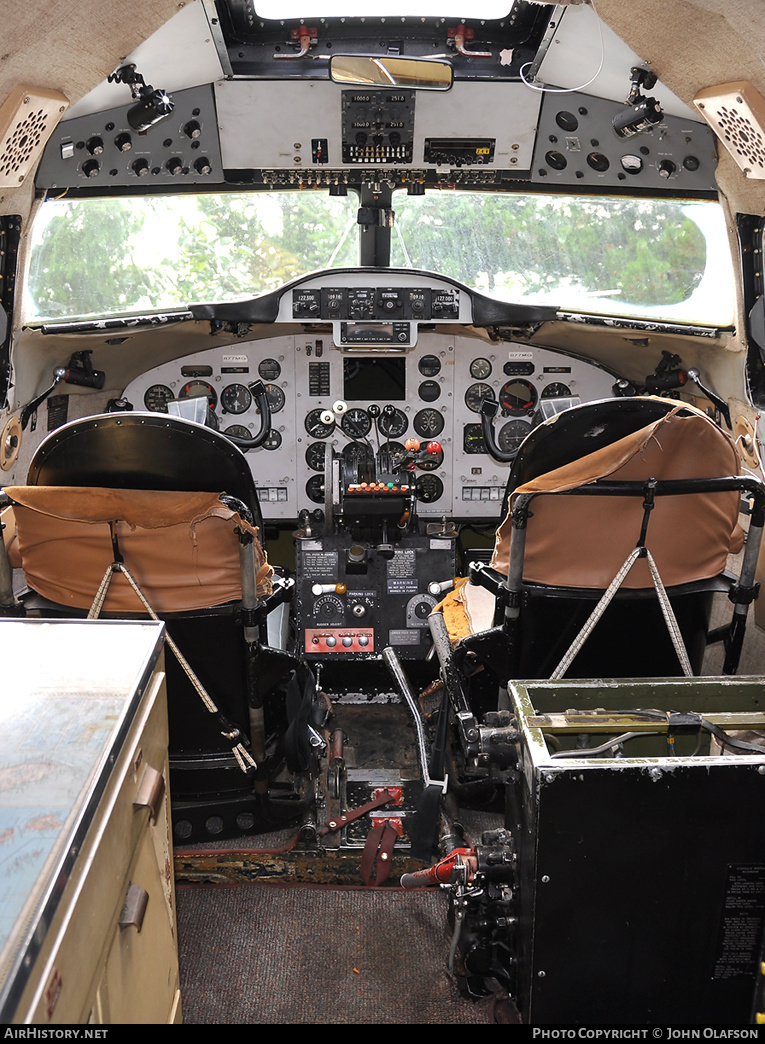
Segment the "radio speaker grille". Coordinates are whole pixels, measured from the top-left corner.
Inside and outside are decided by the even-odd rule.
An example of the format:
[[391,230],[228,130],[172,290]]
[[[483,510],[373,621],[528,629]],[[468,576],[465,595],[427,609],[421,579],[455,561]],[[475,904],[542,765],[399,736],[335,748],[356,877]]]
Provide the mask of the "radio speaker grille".
[[69,104],[67,98],[58,91],[20,85],[13,90],[0,108],[0,189],[7,189],[19,186],[40,157],[47,141]]
[[699,92],[694,99],[694,104],[746,176],[753,179],[765,179],[765,100],[749,81],[739,81],[707,88]]

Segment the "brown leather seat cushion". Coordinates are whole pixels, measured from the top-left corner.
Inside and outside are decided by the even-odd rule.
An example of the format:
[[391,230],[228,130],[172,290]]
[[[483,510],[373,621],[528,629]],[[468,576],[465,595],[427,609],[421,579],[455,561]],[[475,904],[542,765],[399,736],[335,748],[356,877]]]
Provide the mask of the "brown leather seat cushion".
[[[255,541],[259,595],[269,593],[272,572],[258,539],[258,532],[212,494],[71,487],[26,486],[5,488],[15,505],[18,553],[28,584],[43,597],[72,608],[89,610],[106,569],[114,559],[109,522],[113,522],[122,557],[156,613],[187,611],[221,605],[241,598],[241,576],[237,527],[250,531]],[[118,613],[143,612],[143,608],[123,574],[114,574],[103,611]]]
[[[639,538],[643,513],[642,497],[596,497],[566,496],[538,496],[533,502],[527,531],[523,580],[559,586],[603,589],[609,585]],[[738,474],[738,458],[732,441],[703,414],[684,416],[674,412],[622,440],[521,486],[513,494],[548,491],[564,491],[605,478],[616,481],[644,480],[650,477],[662,480],[731,476]],[[740,493],[733,491],[719,494],[699,494],[658,498],[651,514],[646,541],[666,587],[717,576],[725,568],[728,555],[741,549],[743,538],[739,525]],[[511,538],[511,521],[509,515],[498,529],[491,566],[507,573]],[[647,564],[643,559],[634,565],[623,586],[630,588],[644,588],[653,586]]]

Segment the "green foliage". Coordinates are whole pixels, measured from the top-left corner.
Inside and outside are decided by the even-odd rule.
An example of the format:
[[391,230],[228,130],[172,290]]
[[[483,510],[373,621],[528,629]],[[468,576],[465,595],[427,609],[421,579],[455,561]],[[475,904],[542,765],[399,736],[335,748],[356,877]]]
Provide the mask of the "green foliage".
[[[310,190],[240,194],[167,196],[46,202],[42,221],[35,233],[29,280],[30,318],[80,317],[180,308],[190,303],[245,298],[264,293],[313,270],[358,264],[359,230],[356,221],[357,199]],[[607,311],[612,308],[668,306],[687,300],[702,278],[706,263],[705,236],[680,203],[635,199],[432,191],[421,197],[395,196],[396,224],[392,237],[392,265],[435,271],[507,301],[540,295],[566,307]]]
[[610,296],[639,305],[668,305],[686,300],[702,278],[707,258],[704,234],[677,204],[635,199],[541,196],[462,194],[442,192],[403,205],[399,216],[402,226],[416,220],[416,229],[409,228],[406,237],[408,254],[414,267],[438,270],[493,295],[514,298],[573,286],[584,295]]
[[75,201],[56,202],[54,215],[45,224],[32,253],[28,281],[34,314],[50,318],[78,315],[92,315],[131,310],[144,295],[148,297],[152,293],[151,277],[134,261],[130,247],[143,228],[144,214],[123,200],[91,200],[87,207]]
[[[357,252],[354,205],[352,200],[337,200],[314,191],[265,196],[195,197],[197,211],[182,217],[178,256],[171,262],[181,271],[178,281],[179,292],[186,301],[207,301],[246,296],[274,289],[299,275],[338,264],[354,264]],[[354,224],[345,240],[345,249],[333,263],[333,253],[350,223]]]
[[189,195],[49,202],[34,241],[29,279],[29,318],[81,317],[184,307],[188,303],[250,297],[275,288],[289,280],[314,269],[355,263],[357,252],[356,204],[352,197],[337,199],[311,192],[208,196]]

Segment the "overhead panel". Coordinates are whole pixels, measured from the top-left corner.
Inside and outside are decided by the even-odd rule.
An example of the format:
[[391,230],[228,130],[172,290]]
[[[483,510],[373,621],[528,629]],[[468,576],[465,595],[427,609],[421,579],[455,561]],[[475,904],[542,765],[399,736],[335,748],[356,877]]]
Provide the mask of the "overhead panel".
[[544,95],[531,177],[532,183],[577,187],[588,186],[608,188],[688,191],[690,193],[716,190],[715,177],[717,158],[715,137],[706,125],[689,118],[666,115],[652,130],[621,138],[613,128],[612,119],[625,110],[626,104],[579,93],[551,92]]
[[[224,81],[215,85],[223,163],[225,169],[271,168],[297,170],[319,167],[349,170],[361,164],[433,170],[442,167],[487,166],[497,169],[526,171],[530,168],[539,104],[529,105],[529,93],[522,84],[502,83],[502,106],[497,106],[497,84],[477,82],[459,82],[449,92],[397,92],[342,88],[325,81],[281,81]],[[251,121],[254,113],[257,133],[243,136],[240,129]],[[399,93],[404,97],[395,103],[390,96]]]
[[134,188],[191,184],[220,183],[223,179],[212,87],[207,85],[171,93],[175,107],[170,115],[140,134],[127,121],[128,105],[85,115],[60,123],[48,142],[36,178],[37,189],[129,187]]

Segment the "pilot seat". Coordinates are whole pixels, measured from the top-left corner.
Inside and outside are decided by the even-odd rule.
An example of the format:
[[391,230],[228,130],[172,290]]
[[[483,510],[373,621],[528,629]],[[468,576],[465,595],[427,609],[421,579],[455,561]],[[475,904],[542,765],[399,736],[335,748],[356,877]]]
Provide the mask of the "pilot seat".
[[[762,530],[763,486],[755,479],[738,475],[738,456],[732,440],[701,411],[661,397],[606,400],[572,407],[535,428],[521,446],[509,475],[506,515],[498,529],[490,566],[473,565],[470,576],[437,607],[432,626],[450,638],[436,647],[453,651],[453,662],[466,675],[487,671],[494,692],[510,678],[658,677],[699,674],[708,642],[725,641],[725,673],[736,673],[749,603],[755,595],[754,573]],[[745,538],[738,523],[742,493],[755,499],[740,580],[725,571],[729,555],[740,552]],[[727,594],[734,603],[733,621],[710,633],[711,609],[715,593]]]
[[176,844],[256,832],[295,818],[306,807],[294,781],[312,764],[305,731],[296,724],[310,720],[310,671],[283,647],[285,628],[275,623],[291,594],[293,581],[276,578],[261,545],[263,524],[252,474],[242,452],[220,433],[182,418],[156,414],[104,414],[64,425],[41,443],[31,463],[26,486],[4,489],[15,510],[18,564],[23,568],[30,590],[23,600],[27,611],[44,616],[130,617],[148,612],[165,621],[171,651],[166,656],[174,830]]

